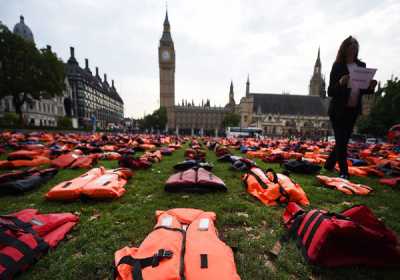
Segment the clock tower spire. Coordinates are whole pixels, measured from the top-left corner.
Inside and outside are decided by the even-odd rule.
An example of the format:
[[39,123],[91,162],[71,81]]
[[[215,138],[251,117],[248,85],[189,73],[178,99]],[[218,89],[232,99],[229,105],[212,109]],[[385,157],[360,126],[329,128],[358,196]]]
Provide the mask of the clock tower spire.
[[173,111],[175,103],[175,52],[174,45],[171,34],[170,29],[170,25],[168,15],[168,10],[166,13],[163,25],[163,32],[159,44],[158,52],[159,60],[160,91],[160,107],[164,107],[167,109],[168,125],[169,128],[174,127],[174,115]]

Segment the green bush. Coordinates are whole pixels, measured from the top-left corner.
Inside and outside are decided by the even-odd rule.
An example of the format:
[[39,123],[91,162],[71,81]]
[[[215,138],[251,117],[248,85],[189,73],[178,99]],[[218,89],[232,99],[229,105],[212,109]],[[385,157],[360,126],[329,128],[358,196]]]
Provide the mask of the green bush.
[[14,112],[5,112],[3,118],[0,119],[0,125],[3,127],[18,127],[19,125],[19,116]]
[[57,122],[57,126],[58,128],[67,129],[71,129],[72,127],[72,120],[68,117],[59,117]]

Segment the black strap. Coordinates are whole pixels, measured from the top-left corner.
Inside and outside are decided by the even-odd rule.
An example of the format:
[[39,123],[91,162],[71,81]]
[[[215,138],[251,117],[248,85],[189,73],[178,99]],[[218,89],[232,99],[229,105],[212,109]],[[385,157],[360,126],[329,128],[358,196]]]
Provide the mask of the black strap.
[[[290,196],[286,190],[278,183],[277,183],[279,186],[279,191],[281,195],[282,196],[280,196],[275,200],[278,204],[282,204],[286,203],[290,201]],[[281,199],[283,197],[287,200],[282,202]]]
[[203,269],[208,268],[208,255],[206,254],[200,254],[200,268]]
[[289,228],[287,233],[281,236],[280,241],[282,242],[286,242],[291,238],[295,238],[296,236],[296,234],[306,214],[304,211],[305,210],[299,210],[286,222],[286,226],[287,225],[291,224]]
[[263,181],[262,180],[253,170],[250,170],[251,175],[253,175],[257,181],[264,189],[268,189],[269,188],[267,184]]
[[195,172],[195,184],[199,183],[198,182],[198,172],[199,168],[197,167],[198,168],[194,168]]
[[302,239],[303,239],[306,232],[311,223],[315,220],[318,215],[322,213],[321,212],[317,210],[309,217],[309,218],[306,222],[300,234],[299,235],[299,242],[302,243]]
[[323,214],[321,215],[320,215],[318,219],[317,219],[310,232],[305,243],[304,244],[305,250],[308,251],[308,249],[310,246],[314,236],[317,230],[321,224],[325,219],[329,219],[330,217]]
[[346,186],[342,186],[342,188],[349,190],[353,195],[354,195],[358,194],[350,187]]
[[15,274],[18,272],[18,267],[17,263],[14,259],[9,256],[2,253],[0,253],[0,263],[5,269],[0,275],[0,279],[9,279]]
[[159,265],[160,261],[164,259],[168,259],[172,258],[174,252],[163,249],[159,249],[159,251],[151,257],[141,259],[137,259],[130,256],[124,256],[119,262],[117,266],[118,266],[122,264],[126,264],[132,266],[132,275],[134,280],[143,280],[142,271],[142,269],[147,267],[149,266],[156,267]]
[[[0,223],[0,243],[3,246],[7,246],[12,247],[19,251],[23,255],[19,260],[15,260],[11,257],[5,254],[0,254],[0,263],[5,269],[1,276],[1,279],[7,279],[11,277],[16,273],[22,268],[32,263],[39,257],[41,253],[47,250],[49,246],[42,238],[37,235],[36,231],[33,230],[31,224],[24,222],[13,216],[1,216]],[[32,248],[26,244],[26,243],[11,235],[7,234],[5,229],[9,230],[13,232],[22,232],[25,234],[31,234],[35,240],[37,244]],[[7,219],[12,221],[12,223],[7,223],[3,220],[7,220]]]
[[[273,182],[276,183],[278,183],[278,178],[277,174],[272,168],[268,168],[265,173],[268,174],[266,173],[270,172],[272,173],[274,178],[273,177]],[[266,176],[268,177],[267,174]]]
[[373,191],[373,189],[367,186],[360,184],[359,184],[356,186],[370,191]]
[[72,184],[72,182],[70,181],[68,182],[66,182],[62,187],[62,188],[66,188]]

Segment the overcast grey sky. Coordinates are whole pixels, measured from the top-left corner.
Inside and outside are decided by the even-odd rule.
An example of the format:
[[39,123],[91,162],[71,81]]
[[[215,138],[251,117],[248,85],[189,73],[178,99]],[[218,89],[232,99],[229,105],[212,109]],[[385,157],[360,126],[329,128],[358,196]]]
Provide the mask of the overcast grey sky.
[[[319,45],[321,48],[322,70],[329,82],[330,69],[341,41],[349,35],[354,35],[360,42],[360,57],[370,67],[378,67],[377,80],[387,81],[391,75],[400,76],[400,0],[394,0],[320,0],[286,1],[248,0],[204,0],[200,1],[168,0],[168,11],[176,53],[176,103],[184,98],[200,103],[202,98],[210,98],[211,104],[224,105],[228,102],[229,83],[233,79],[236,103],[244,95],[246,77],[249,72],[252,92],[279,93],[286,90],[293,94],[308,94],[308,86]],[[12,29],[22,13],[34,34],[36,43],[39,48],[49,44],[65,62],[69,56],[69,46],[75,46],[75,53],[80,65],[84,65],[84,58],[89,58],[90,68],[98,66],[102,75],[106,71],[109,80],[114,79],[118,90],[125,102],[125,115],[129,117],[141,117],[145,113],[150,113],[159,106],[158,42],[162,33],[162,25],[165,14],[165,0],[0,0],[0,20]]]

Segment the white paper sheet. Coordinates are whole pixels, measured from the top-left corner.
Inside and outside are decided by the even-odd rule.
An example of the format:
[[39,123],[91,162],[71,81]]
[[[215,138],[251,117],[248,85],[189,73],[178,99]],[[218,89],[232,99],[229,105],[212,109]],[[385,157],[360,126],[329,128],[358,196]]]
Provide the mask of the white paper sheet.
[[370,68],[356,67],[352,67],[349,74],[350,76],[349,85],[351,88],[366,89],[370,86],[370,82],[373,78],[377,70],[378,69]]

